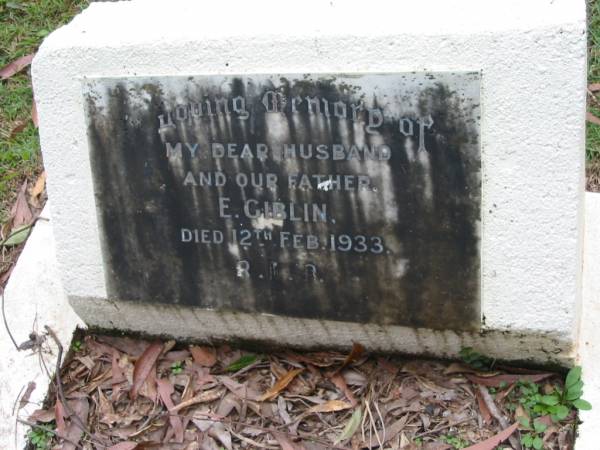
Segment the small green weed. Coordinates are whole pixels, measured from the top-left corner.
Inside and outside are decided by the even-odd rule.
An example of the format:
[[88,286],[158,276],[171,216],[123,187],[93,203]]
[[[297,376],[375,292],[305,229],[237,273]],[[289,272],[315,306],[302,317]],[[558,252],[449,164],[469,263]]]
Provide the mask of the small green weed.
[[520,420],[521,425],[527,430],[530,431],[521,434],[521,442],[525,448],[532,448],[536,450],[541,450],[543,447],[543,433],[547,430],[547,425],[537,420],[533,420],[533,426],[531,426],[530,420],[524,417],[521,417]]
[[54,434],[48,429],[40,428],[33,428],[27,435],[30,442],[35,448],[37,450],[46,450],[50,448],[50,443]]
[[459,353],[462,360],[468,365],[475,369],[480,370],[489,370],[493,367],[495,360],[491,358],[487,357],[476,351],[471,347],[463,347]]
[[462,449],[467,447],[470,445],[469,442],[464,439],[454,435],[447,435],[441,437],[442,441],[450,445],[455,449]]
[[540,392],[540,384],[529,382],[519,382],[517,388],[520,396],[519,402],[528,414],[535,417],[550,415],[554,422],[563,420],[569,415],[570,409],[568,406],[561,403],[559,394],[556,389],[552,394],[546,395]]
[[[549,416],[553,422],[560,422],[566,419],[574,409],[583,410],[591,409],[590,403],[582,399],[583,391],[583,382],[581,378],[581,367],[574,367],[567,374],[563,388],[556,386],[551,387],[543,393],[539,384],[531,382],[519,382],[514,392],[521,406],[525,411],[528,417],[520,417],[519,421],[523,429],[521,440],[524,447],[539,450],[543,449],[543,436],[548,426],[538,419],[543,416]],[[516,404],[512,403],[508,408],[513,412],[516,408]]]
[[174,363],[171,366],[171,373],[175,375],[182,373],[183,369],[183,362],[179,361]]
[[569,371],[565,380],[565,387],[561,394],[561,401],[570,405],[579,410],[591,410],[592,407],[590,403],[582,398],[583,392],[583,382],[581,378],[582,373],[582,369],[580,366],[576,366]]
[[78,352],[82,350],[83,343],[82,342],[78,340],[74,340],[71,344],[71,347],[74,352]]
[[544,394],[540,392],[540,385],[530,382],[522,382],[518,384],[518,389],[521,395],[519,402],[531,416],[536,417],[549,415],[555,423],[566,419],[572,409],[587,410],[591,409],[591,404],[585,400],[581,398],[583,394],[583,382],[581,379],[581,367],[574,367],[568,372],[563,389],[557,387],[549,394]]

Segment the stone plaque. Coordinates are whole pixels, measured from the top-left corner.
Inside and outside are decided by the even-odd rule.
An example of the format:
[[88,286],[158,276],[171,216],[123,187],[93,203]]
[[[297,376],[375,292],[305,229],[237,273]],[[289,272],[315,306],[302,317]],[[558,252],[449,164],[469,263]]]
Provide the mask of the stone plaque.
[[109,295],[123,300],[166,303],[221,310],[266,313],[295,317],[447,329],[478,329],[480,322],[480,204],[481,198],[479,73],[455,73],[213,75],[209,76],[108,78],[88,79],[83,83],[90,153]]

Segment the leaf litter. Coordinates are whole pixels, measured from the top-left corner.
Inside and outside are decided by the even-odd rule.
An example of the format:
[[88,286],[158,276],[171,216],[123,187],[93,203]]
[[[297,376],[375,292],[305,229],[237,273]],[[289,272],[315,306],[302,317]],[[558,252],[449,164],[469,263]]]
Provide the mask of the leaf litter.
[[45,172],[42,172],[30,188],[27,180],[24,181],[19,189],[6,221],[0,225],[0,292],[2,292],[4,286],[17,259],[21,249],[21,244],[25,242],[30,233],[35,222],[38,218],[43,208],[46,201],[45,178]]
[[[26,197],[27,179],[22,185],[16,196],[12,209],[2,214],[4,222],[0,224],[0,292],[2,292],[19,255],[22,245],[28,237],[35,221],[41,212],[46,200],[45,191],[45,174],[43,171],[32,186],[31,192]],[[30,119],[36,129],[38,125],[38,117],[36,105],[33,98],[30,117],[20,117],[9,119],[0,111],[0,138],[12,141],[27,129]],[[34,177],[40,168],[39,164],[33,173],[20,173],[20,170],[11,169],[7,175],[6,183],[10,192],[2,201],[2,211],[7,210],[22,179]],[[32,53],[20,57],[11,62],[0,69],[0,80],[7,80],[27,68],[31,63],[36,54]]]
[[[54,426],[51,448],[56,450],[91,449],[127,450],[158,449],[188,450],[279,449],[289,450],[368,449],[442,450],[460,448],[474,450],[521,449],[520,434],[528,431],[522,425],[524,411],[514,396],[515,386],[533,381],[544,383],[543,389],[562,386],[559,374],[525,371],[504,367],[493,371],[475,370],[460,363],[370,355],[357,343],[350,353],[282,351],[257,354],[223,345],[217,347],[94,335],[87,335],[78,350],[72,350],[61,372],[62,389],[68,408],[51,392],[46,408],[35,411],[25,422],[42,427]],[[543,418],[549,425],[543,435],[544,449],[572,449],[577,417],[572,413],[566,420],[553,424],[548,416]]]
[[0,69],[0,79],[4,80],[9,78],[18,73],[30,65],[35,55],[32,53],[18,58],[1,68]]

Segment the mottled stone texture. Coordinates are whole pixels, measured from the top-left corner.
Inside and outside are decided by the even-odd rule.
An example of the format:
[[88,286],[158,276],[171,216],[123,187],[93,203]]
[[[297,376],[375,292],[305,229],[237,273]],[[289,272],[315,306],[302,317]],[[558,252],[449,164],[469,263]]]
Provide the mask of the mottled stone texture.
[[[93,79],[85,84],[88,135],[109,296],[117,299],[187,305],[231,311],[262,312],[295,317],[405,325],[442,329],[478,329],[480,321],[480,201],[479,73],[409,73],[377,75],[275,75]],[[224,156],[219,146],[212,153],[213,143],[224,144]]]

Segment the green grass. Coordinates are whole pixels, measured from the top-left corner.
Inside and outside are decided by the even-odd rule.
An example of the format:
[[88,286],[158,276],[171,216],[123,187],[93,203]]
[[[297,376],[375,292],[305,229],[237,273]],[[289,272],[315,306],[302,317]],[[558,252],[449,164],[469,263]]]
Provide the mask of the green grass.
[[[0,81],[0,223],[5,221],[17,191],[17,186],[26,178],[31,179],[41,168],[38,133],[30,120],[32,101],[32,91],[28,68],[7,80]],[[59,26],[67,22],[87,4],[89,0],[0,0],[0,68],[17,58],[36,51],[44,37]],[[24,130],[11,136],[11,130],[22,120],[28,123]]]
[[[589,49],[588,72],[588,83],[600,83],[600,0],[588,0],[588,29]],[[600,126],[588,122],[587,127],[586,154],[588,161],[600,160]],[[592,102],[590,102],[590,111],[600,118],[600,104]]]

